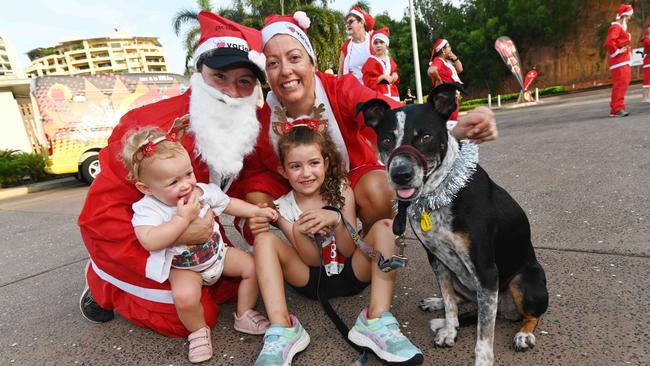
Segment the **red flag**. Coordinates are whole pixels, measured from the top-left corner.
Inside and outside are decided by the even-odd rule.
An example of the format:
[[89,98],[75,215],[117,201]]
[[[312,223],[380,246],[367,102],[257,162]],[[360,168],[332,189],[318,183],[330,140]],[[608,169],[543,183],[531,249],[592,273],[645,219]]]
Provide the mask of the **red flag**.
[[534,70],[530,70],[525,76],[524,83],[524,89],[527,90],[529,90],[528,89],[534,80],[538,75],[538,71]]

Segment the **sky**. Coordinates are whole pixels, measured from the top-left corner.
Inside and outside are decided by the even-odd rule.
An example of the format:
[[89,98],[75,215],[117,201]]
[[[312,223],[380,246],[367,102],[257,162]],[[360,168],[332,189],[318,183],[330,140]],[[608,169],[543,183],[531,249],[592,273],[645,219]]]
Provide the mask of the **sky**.
[[[134,36],[151,36],[158,37],[166,55],[169,71],[182,74],[184,70],[184,54],[181,38],[176,36],[172,30],[171,21],[175,13],[182,9],[197,9],[195,0],[162,1],[158,0],[60,0],[53,1],[28,0],[3,0],[0,15],[0,35],[13,46],[17,54],[20,65],[23,69],[31,65],[26,53],[34,48],[55,46],[60,42],[70,39],[104,37],[113,35],[114,24],[121,31],[127,32]],[[408,0],[369,0],[372,15],[386,12],[394,19],[402,19]],[[328,6],[346,13],[357,0],[336,0]],[[219,8],[230,4],[231,0],[213,0],[213,4]]]

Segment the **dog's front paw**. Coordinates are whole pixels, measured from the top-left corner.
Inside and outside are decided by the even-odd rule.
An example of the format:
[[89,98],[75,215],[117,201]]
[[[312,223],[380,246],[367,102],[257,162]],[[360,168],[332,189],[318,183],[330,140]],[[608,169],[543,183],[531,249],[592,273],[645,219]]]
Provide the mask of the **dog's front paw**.
[[444,308],[444,302],[442,298],[440,297],[429,297],[424,299],[419,303],[419,307],[421,310],[428,311],[432,311],[443,310]]
[[[452,347],[455,343],[457,336],[457,332],[456,328],[445,323],[445,325],[437,330],[434,337],[434,344],[439,347]],[[435,319],[430,322],[433,323],[434,320],[439,320]],[[433,324],[431,326],[433,330]]]
[[513,348],[518,352],[523,352],[528,350],[534,348],[536,340],[535,336],[531,333],[518,332],[515,336],[513,342]]

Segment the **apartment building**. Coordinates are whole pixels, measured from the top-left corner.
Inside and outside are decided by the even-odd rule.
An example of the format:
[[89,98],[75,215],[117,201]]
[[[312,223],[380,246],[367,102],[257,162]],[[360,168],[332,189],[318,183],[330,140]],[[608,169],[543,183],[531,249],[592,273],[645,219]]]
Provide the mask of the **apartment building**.
[[25,70],[26,74],[31,77],[49,75],[67,75],[117,73],[150,73],[167,72],[168,68],[162,47],[157,37],[133,37],[123,32],[117,32],[114,36],[97,38],[70,40],[62,42],[53,47],[35,49],[27,53],[33,65]]
[[15,78],[24,77],[23,72],[19,65],[18,59],[14,49],[10,43],[5,38],[0,35],[0,77],[13,77]]

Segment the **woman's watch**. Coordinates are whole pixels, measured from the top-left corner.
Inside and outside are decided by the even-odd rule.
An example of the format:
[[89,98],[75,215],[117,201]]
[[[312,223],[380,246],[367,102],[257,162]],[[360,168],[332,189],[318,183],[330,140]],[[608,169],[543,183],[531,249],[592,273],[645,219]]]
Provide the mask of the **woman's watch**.
[[450,59],[450,61],[454,62],[458,61],[458,57],[457,57],[453,59]]

